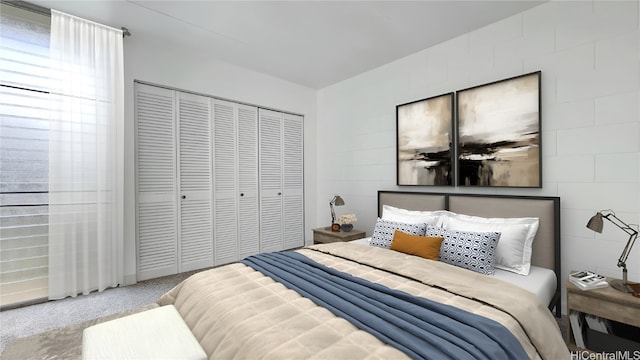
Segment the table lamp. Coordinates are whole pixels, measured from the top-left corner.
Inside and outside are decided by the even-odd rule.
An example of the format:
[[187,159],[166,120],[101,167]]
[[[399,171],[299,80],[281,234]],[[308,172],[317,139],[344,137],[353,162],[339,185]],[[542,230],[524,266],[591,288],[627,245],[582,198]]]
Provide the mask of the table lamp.
[[610,281],[610,285],[617,290],[629,293],[631,291],[627,285],[627,272],[626,261],[638,235],[638,231],[618,218],[612,210],[605,210],[596,213],[587,223],[587,228],[598,233],[602,233],[603,227],[603,219],[605,219],[612,223],[630,235],[625,247],[618,260],[617,266],[623,269],[623,280],[618,279]]
[[330,202],[331,218],[332,216],[331,226],[331,230],[334,231],[339,231],[340,229],[340,225],[335,223],[335,218],[336,218],[334,209],[334,205],[337,206],[341,206],[346,205],[344,201],[339,195],[335,195]]

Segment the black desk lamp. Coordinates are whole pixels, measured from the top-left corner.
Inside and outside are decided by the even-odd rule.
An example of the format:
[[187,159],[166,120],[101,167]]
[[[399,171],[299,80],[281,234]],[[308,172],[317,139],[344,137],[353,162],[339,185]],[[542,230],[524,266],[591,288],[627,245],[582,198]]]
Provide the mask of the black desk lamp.
[[330,202],[331,218],[332,216],[331,227],[332,231],[339,231],[340,229],[340,225],[335,223],[335,218],[336,218],[334,209],[334,205],[337,206],[341,206],[346,205],[344,201],[339,195],[335,195]]
[[626,261],[638,235],[638,231],[618,218],[612,210],[605,210],[597,213],[588,221],[587,228],[599,233],[602,233],[603,225],[603,218],[606,219],[627,233],[630,237],[618,260],[617,266],[623,269],[623,280],[618,279],[610,281],[610,285],[617,290],[628,293],[632,291],[627,286],[627,272]]

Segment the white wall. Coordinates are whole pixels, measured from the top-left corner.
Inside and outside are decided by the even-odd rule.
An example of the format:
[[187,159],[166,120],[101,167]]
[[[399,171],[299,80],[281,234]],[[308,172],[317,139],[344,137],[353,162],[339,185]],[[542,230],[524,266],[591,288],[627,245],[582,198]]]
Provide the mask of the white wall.
[[[355,226],[371,234],[376,219],[377,190],[442,191],[559,196],[561,200],[562,278],[572,269],[590,269],[610,276],[621,277],[621,271],[615,266],[628,236],[607,222],[603,234],[596,234],[585,228],[586,221],[599,209],[613,209],[620,218],[629,223],[640,224],[639,15],[638,1],[619,2],[601,1],[562,1],[545,4],[321,90],[318,94],[318,193],[316,227],[331,222],[327,203],[333,194],[340,194],[347,204],[336,212],[354,211],[360,220]],[[396,187],[395,110],[396,105],[538,70],[542,70],[542,145],[543,189],[412,187]],[[629,278],[640,282],[640,244],[637,244],[628,260]]]
[[[169,48],[166,44],[156,43],[154,39],[146,37],[142,32],[125,39],[125,135],[125,231],[126,255],[125,280],[127,284],[134,283],[136,275],[135,230],[135,197],[134,120],[133,88],[134,80],[138,80],[251,104],[304,115],[305,145],[305,223],[310,224],[315,223],[317,205],[315,201],[317,192],[316,185],[316,91],[266,75],[218,61],[194,57],[192,52],[185,49]],[[307,242],[311,241],[311,231],[307,230],[306,234]]]

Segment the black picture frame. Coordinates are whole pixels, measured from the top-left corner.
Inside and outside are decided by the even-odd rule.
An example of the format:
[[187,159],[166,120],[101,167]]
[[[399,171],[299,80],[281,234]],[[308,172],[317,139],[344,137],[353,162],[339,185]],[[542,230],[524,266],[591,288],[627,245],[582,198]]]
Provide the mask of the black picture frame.
[[402,104],[396,106],[396,148],[397,186],[454,186],[454,151],[453,146],[454,116],[454,93],[452,92]]
[[541,135],[541,71],[534,72],[465,89],[456,92],[456,134],[457,186],[542,188]]

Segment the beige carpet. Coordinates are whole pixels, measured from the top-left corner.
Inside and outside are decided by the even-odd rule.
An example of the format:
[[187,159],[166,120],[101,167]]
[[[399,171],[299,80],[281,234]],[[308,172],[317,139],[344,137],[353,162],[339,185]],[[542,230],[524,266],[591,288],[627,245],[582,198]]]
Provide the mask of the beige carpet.
[[[54,329],[60,329],[83,323],[87,323],[94,319],[106,318],[112,315],[146,307],[151,304],[155,304],[158,298],[189,276],[198,271],[192,271],[139,282],[133,285],[107,289],[102,292],[92,292],[91,294],[68,298],[0,311],[0,360],[5,358],[5,350],[10,343],[26,338],[33,340],[32,336],[46,334],[51,337],[51,332],[56,333]],[[21,348],[27,347],[26,342],[22,341]],[[26,358],[39,358],[34,355]],[[44,356],[40,358],[55,358]],[[15,346],[12,351],[16,351]]]
[[11,342],[7,345],[1,357],[4,360],[27,360],[31,359],[35,360],[56,359],[73,360],[82,358],[82,332],[85,328],[93,325],[99,323],[157,307],[157,304],[151,304],[143,307],[100,318],[87,321],[77,324],[18,339]]

